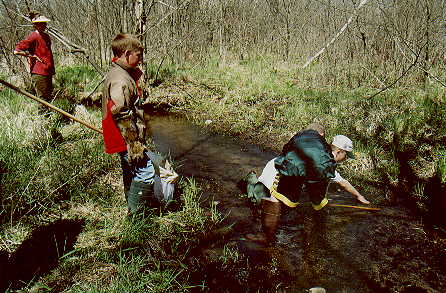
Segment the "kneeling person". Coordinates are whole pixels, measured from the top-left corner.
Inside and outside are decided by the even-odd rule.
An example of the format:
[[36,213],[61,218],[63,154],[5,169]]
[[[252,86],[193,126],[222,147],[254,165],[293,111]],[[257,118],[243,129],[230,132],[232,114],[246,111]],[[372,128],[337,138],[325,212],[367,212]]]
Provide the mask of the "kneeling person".
[[309,194],[314,210],[320,210],[327,204],[326,191],[330,181],[338,183],[346,190],[356,196],[359,201],[365,204],[370,204],[347,180],[343,179],[336,170],[337,164],[353,156],[353,143],[348,137],[341,135],[335,136],[331,145],[326,142],[324,127],[318,124],[310,124],[307,128],[293,136],[283,148],[281,155],[268,162],[258,180],[269,189],[271,197],[261,199],[262,217],[262,228],[265,235],[261,234],[251,240],[275,241],[275,234],[279,220],[282,203],[290,207],[296,207],[304,186]]

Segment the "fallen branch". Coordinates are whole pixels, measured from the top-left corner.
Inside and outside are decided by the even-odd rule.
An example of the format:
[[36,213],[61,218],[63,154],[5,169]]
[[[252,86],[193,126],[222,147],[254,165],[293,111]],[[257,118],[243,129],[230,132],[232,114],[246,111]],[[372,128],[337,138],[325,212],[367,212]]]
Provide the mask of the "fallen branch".
[[97,72],[103,76],[104,76],[104,74],[100,68],[92,61],[91,61],[89,57],[91,57],[87,54],[87,50],[75,44],[70,41],[60,33],[57,29],[48,26],[47,30],[49,34],[50,34],[62,43],[68,49],[70,53],[83,53],[89,63],[94,67]]
[[65,116],[89,128],[97,132],[103,134],[102,130],[90,125],[85,122],[66,112],[56,107],[42,99],[39,98],[15,86],[1,79],[0,78],[0,83],[12,89],[17,92],[30,98],[38,102],[55,111],[60,113]]
[[69,40],[58,30],[52,27],[48,27],[46,30],[60,40],[65,46],[74,48],[73,52],[74,51],[81,52],[85,53],[87,50],[78,45],[75,44]]

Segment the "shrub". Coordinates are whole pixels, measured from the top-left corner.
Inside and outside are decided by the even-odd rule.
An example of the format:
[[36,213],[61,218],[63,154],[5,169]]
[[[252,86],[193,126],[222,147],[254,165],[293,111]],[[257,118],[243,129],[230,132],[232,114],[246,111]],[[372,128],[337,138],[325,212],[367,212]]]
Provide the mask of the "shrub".
[[72,66],[59,67],[55,76],[54,81],[55,93],[59,92],[58,96],[62,96],[70,99],[76,101],[76,97],[80,92],[85,91],[89,91],[93,90],[95,86],[99,83],[102,77],[92,68],[88,66],[82,65],[78,65]]

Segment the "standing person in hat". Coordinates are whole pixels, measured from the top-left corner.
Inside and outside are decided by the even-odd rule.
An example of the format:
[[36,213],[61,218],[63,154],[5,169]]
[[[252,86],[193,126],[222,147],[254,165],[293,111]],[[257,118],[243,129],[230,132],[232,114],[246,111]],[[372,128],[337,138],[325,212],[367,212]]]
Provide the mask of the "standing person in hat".
[[32,12],[29,16],[34,26],[35,30],[24,39],[17,44],[13,54],[28,57],[29,60],[30,70],[35,87],[37,96],[47,101],[50,101],[53,89],[52,77],[55,73],[55,69],[52,51],[51,48],[51,40],[49,36],[45,31],[47,27],[47,24],[50,20],[44,16]]
[[312,123],[304,130],[293,136],[288,143],[284,145],[281,155],[269,161],[263,171],[256,184],[262,184],[268,189],[271,196],[262,198],[261,201],[263,233],[247,236],[249,240],[274,242],[276,232],[280,217],[282,203],[290,207],[297,207],[300,195],[304,188],[308,193],[315,211],[321,210],[328,202],[326,191],[330,181],[335,182],[352,194],[361,202],[365,204],[370,204],[355,188],[336,171],[337,164],[349,158],[353,158],[353,143],[348,137],[341,135],[334,136],[331,146],[325,141],[325,128],[321,124]]

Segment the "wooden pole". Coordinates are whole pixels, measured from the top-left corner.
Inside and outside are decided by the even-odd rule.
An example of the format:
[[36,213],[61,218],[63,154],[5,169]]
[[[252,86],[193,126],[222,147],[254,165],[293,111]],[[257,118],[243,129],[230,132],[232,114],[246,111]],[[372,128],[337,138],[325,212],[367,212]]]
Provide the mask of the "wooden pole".
[[342,207],[358,209],[367,210],[372,210],[377,211],[382,209],[379,208],[373,208],[369,207],[355,206],[339,204],[333,204],[329,203],[328,205],[327,203],[327,206],[336,207]]
[[60,113],[65,116],[89,128],[97,132],[103,134],[102,130],[90,125],[85,122],[62,110],[56,107],[42,99],[39,98],[15,86],[1,79],[0,78],[0,83],[14,90],[19,93],[28,97],[46,106],[55,111]]

